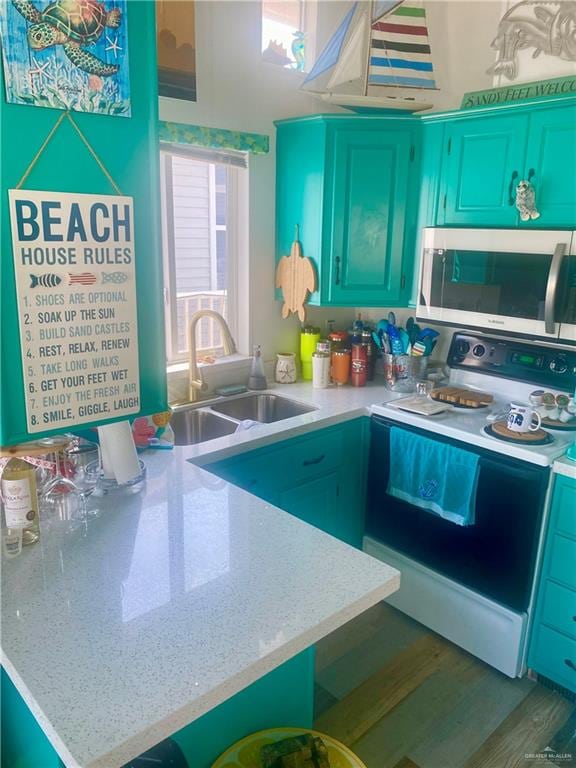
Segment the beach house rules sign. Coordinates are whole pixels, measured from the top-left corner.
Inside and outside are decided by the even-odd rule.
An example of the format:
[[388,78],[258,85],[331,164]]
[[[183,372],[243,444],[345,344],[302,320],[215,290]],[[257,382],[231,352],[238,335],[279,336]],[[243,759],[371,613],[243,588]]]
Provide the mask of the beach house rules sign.
[[32,433],[127,416],[140,410],[133,210],[132,197],[20,190],[9,190],[10,213],[28,432]]

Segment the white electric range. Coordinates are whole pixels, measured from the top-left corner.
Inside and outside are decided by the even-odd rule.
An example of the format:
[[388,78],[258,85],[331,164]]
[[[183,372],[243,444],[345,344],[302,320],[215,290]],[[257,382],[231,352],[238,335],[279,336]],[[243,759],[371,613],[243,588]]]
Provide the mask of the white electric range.
[[[389,602],[511,677],[523,674],[527,632],[547,510],[551,474],[550,466],[576,437],[576,431],[547,430],[548,445],[533,445],[505,442],[486,434],[484,428],[496,419],[505,419],[510,401],[526,403],[531,392],[537,389],[573,395],[576,382],[576,350],[476,334],[458,333],[453,337],[448,358],[450,369],[449,384],[478,389],[495,395],[493,404],[487,408],[470,410],[454,408],[436,416],[424,416],[403,411],[389,404],[373,407],[365,551],[397,567],[402,573],[401,588]],[[404,459],[391,453],[391,433],[395,429],[401,429],[473,452],[480,457],[473,526],[459,526],[387,493],[387,482],[396,464]]]

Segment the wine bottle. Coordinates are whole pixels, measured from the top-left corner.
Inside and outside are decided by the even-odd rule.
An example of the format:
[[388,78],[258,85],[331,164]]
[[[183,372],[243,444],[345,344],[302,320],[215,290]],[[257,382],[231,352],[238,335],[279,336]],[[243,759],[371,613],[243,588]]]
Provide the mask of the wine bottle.
[[2,498],[4,503],[5,523],[8,530],[20,529],[22,533],[22,545],[29,545],[37,542],[40,537],[40,530],[38,509],[39,505],[34,466],[20,458],[12,458],[6,465],[2,474],[1,481]]

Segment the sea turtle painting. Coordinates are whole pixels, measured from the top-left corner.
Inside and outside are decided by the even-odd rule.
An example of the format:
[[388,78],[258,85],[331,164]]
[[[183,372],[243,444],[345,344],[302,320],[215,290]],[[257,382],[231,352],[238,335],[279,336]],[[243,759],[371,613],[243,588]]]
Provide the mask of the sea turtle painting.
[[32,25],[27,29],[28,44],[33,51],[43,50],[52,46],[61,45],[66,55],[74,65],[84,72],[102,77],[106,77],[117,74],[119,67],[103,61],[82,47],[92,44],[100,38],[106,28],[118,29],[123,21],[120,9],[107,10],[105,5],[95,0],[56,0],[48,5],[43,11],[38,10],[31,0],[12,0],[13,7]]

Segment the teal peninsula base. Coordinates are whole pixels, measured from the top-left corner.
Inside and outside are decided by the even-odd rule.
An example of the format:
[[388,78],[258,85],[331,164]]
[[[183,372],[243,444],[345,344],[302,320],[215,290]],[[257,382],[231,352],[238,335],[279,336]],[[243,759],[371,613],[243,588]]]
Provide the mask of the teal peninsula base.
[[[220,754],[234,742],[255,731],[279,726],[311,728],[313,721],[314,673],[314,649],[312,646],[286,662],[187,726],[171,736],[179,747],[189,768],[209,768]],[[2,668],[1,687],[1,723],[2,727],[1,750],[1,765],[5,768],[61,768],[63,763],[6,673]],[[158,768],[162,768],[162,762],[155,764]]]

